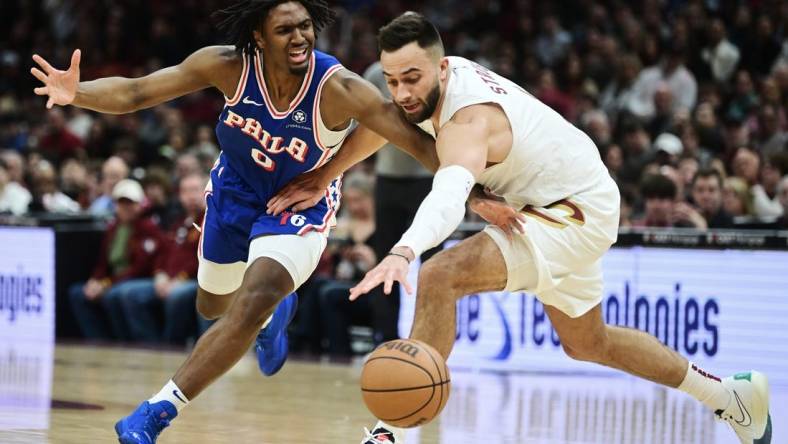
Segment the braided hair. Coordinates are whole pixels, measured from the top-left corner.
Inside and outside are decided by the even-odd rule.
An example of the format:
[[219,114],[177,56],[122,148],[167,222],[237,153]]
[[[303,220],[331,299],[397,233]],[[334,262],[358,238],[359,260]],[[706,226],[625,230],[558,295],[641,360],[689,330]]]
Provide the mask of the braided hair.
[[331,8],[325,0],[240,0],[226,8],[214,12],[212,16],[217,22],[217,28],[226,34],[228,43],[234,44],[238,53],[253,53],[257,47],[253,38],[253,31],[257,30],[269,11],[280,4],[292,1],[296,1],[304,6],[311,17],[315,30],[319,31],[333,22],[336,15],[335,11]]

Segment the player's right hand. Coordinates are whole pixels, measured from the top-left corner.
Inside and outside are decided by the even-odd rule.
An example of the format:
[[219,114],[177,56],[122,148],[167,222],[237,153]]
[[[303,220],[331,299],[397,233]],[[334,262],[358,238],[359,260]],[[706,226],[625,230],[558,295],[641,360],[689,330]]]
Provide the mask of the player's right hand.
[[278,215],[284,211],[289,209],[295,213],[313,207],[322,199],[326,197],[326,189],[331,182],[323,180],[320,170],[315,170],[297,176],[268,201],[267,206],[267,214],[272,215]]
[[72,103],[75,99],[80,76],[80,71],[79,67],[81,56],[81,51],[77,48],[72,55],[70,67],[65,71],[56,69],[40,56],[36,54],[31,58],[40,66],[43,71],[35,67],[31,68],[31,74],[41,81],[45,85],[34,89],[34,94],[49,96],[46,106],[49,110],[55,105],[67,105]]
[[497,226],[510,238],[517,232],[524,235],[524,230],[523,226],[526,222],[525,216],[521,213],[508,205],[505,201],[501,201],[493,198],[476,198],[470,201],[470,208],[487,222]]

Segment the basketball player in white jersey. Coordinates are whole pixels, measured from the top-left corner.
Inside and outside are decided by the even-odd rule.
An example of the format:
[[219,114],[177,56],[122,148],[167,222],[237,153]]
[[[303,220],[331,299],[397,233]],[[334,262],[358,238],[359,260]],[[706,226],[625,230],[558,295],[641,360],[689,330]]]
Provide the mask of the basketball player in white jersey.
[[[600,307],[603,285],[600,260],[617,238],[620,199],[619,192],[601,160],[597,149],[588,136],[514,83],[464,58],[446,57],[437,29],[418,13],[405,13],[381,29],[379,36],[382,65],[392,97],[410,121],[436,136],[440,168],[435,176],[431,193],[424,199],[411,226],[386,258],[350,292],[353,300],[382,283],[387,294],[396,280],[410,290],[406,277],[409,263],[425,250],[440,244],[457,228],[465,213],[465,202],[474,183],[486,186],[527,217],[522,232],[506,233],[493,225],[424,262],[419,275],[417,304],[411,338],[427,342],[448,358],[455,340],[455,302],[466,294],[490,291],[530,291],[542,301],[566,353],[573,358],[609,366],[658,383],[683,390],[708,406],[718,417],[731,425],[743,444],[758,444],[771,442],[767,378],[754,370],[721,380],[700,369],[647,333],[604,324]],[[402,431],[380,422],[364,439],[363,443],[402,443]]]

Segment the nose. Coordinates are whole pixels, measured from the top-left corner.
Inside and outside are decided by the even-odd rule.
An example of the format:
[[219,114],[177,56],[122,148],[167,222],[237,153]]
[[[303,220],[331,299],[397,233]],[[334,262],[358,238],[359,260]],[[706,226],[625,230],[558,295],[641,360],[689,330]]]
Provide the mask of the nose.
[[393,96],[398,103],[402,103],[406,102],[410,100],[412,95],[409,89],[399,84],[395,89]]
[[306,40],[301,30],[296,27],[293,34],[292,41],[295,44],[299,44]]

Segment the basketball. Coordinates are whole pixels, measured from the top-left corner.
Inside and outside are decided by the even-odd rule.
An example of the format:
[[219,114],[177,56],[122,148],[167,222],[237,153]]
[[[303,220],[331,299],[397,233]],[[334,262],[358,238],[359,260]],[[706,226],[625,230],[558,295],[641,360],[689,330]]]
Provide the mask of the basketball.
[[449,397],[450,387],[450,378],[448,369],[443,358],[435,349],[423,342],[411,339],[388,341],[382,344],[370,354],[363,367],[361,377],[361,388],[364,401],[371,413],[384,422],[398,427],[409,428],[427,424],[440,413]]

